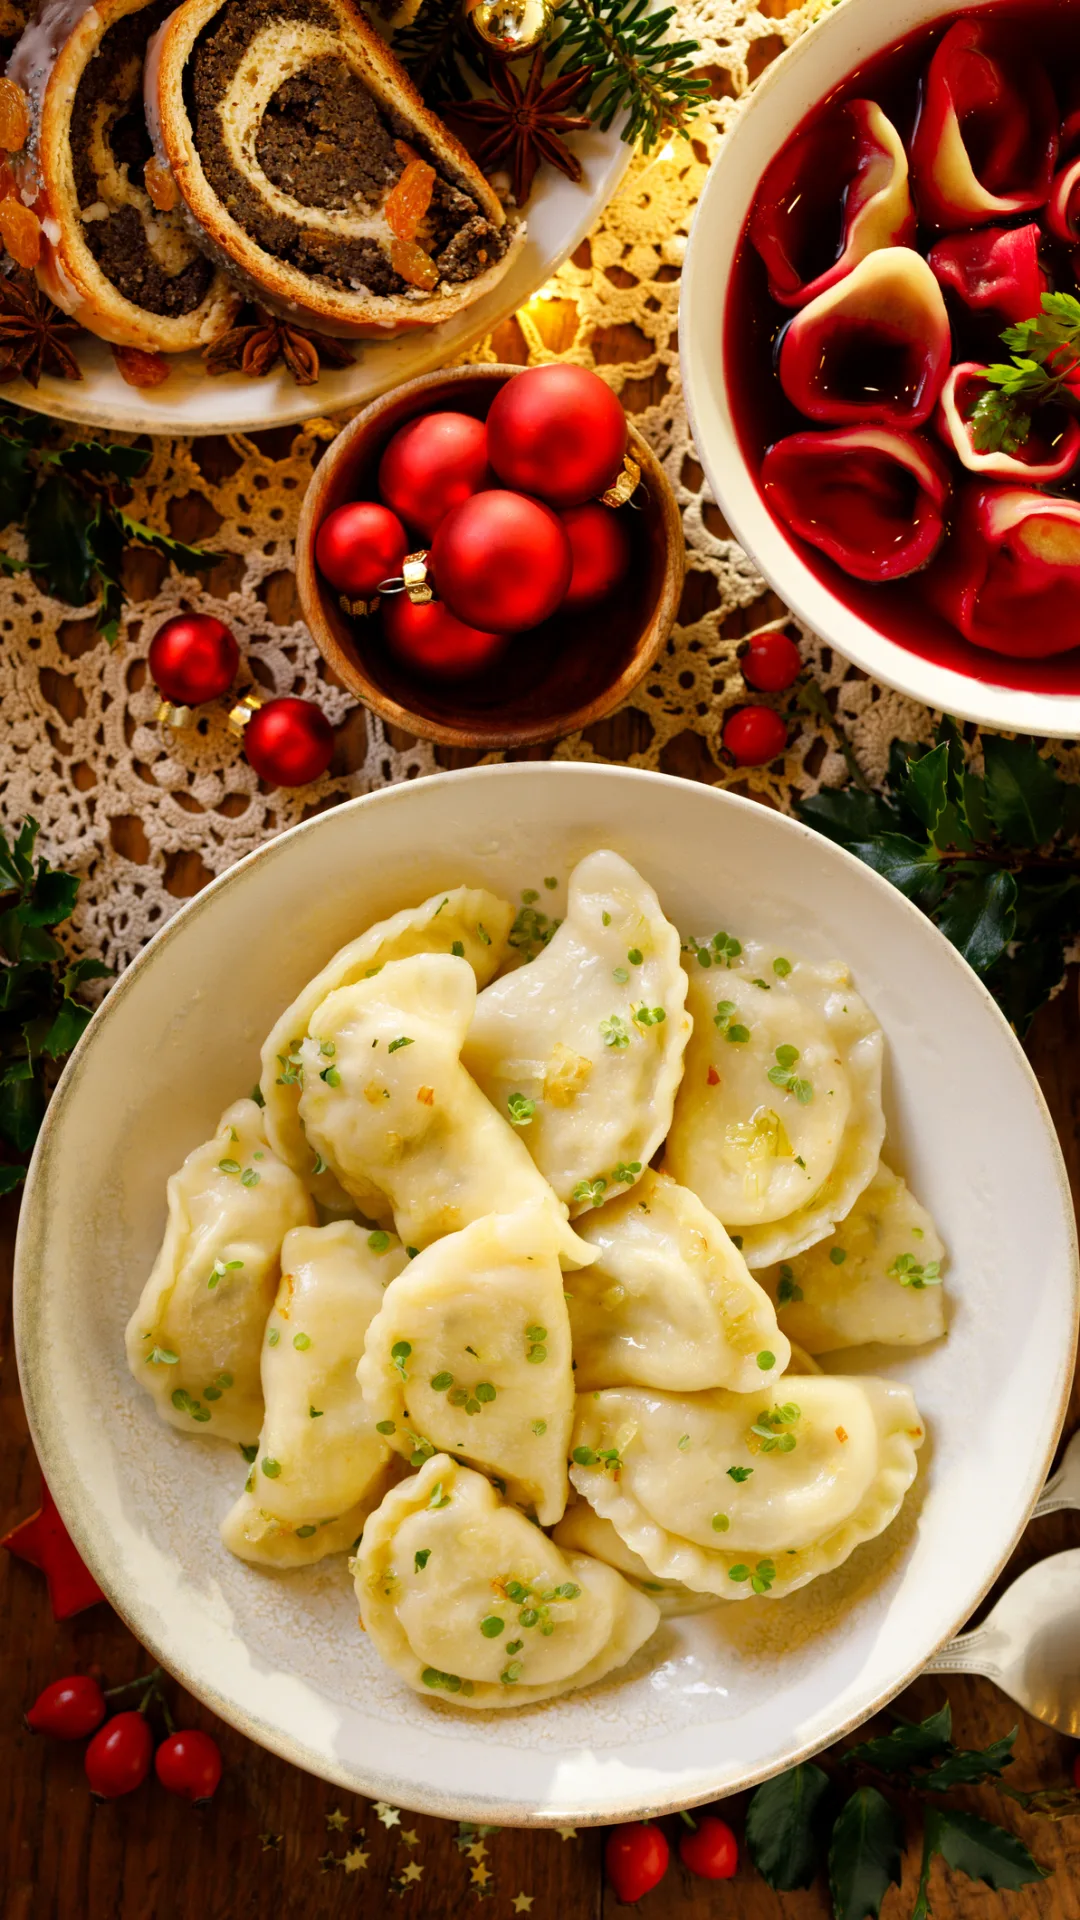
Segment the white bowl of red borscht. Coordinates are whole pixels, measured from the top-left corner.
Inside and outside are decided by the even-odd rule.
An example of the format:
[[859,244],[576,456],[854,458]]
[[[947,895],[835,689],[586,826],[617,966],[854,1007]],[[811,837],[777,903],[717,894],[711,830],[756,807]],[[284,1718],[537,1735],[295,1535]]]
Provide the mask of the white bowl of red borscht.
[[772,64],[724,141],[698,206],[684,271],[681,320],[683,373],[695,443],[717,501],[734,534],[797,616],[869,674],[930,706],[999,728],[1065,737],[1080,735],[1080,0],[984,0],[947,13],[933,0],[845,0]]

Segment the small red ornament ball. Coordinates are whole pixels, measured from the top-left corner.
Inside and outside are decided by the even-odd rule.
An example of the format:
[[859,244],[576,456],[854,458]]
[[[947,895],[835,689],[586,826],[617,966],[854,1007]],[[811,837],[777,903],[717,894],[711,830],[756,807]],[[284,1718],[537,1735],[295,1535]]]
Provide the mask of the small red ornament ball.
[[322,710],[311,702],[295,697],[283,697],[271,701],[254,712],[244,729],[243,743],[245,755],[259,777],[269,784],[285,787],[299,787],[318,779],[329,767],[334,748],[334,733]]
[[723,745],[739,766],[755,766],[767,764],[782,753],[787,743],[787,728],[781,716],[772,709],[761,705],[753,705],[739,709],[728,718],[723,729]]
[[772,631],[752,636],[740,651],[740,663],[745,683],[756,690],[775,693],[787,690],[795,682],[802,670],[802,660],[798,647],[783,631]]
[[605,1870],[618,1899],[628,1904],[636,1902],[655,1887],[666,1873],[670,1858],[668,1843],[662,1831],[650,1822],[636,1822],[616,1827],[610,1831],[605,1846]]
[[560,516],[570,543],[572,558],[571,581],[562,604],[562,611],[576,612],[593,606],[606,598],[625,577],[630,563],[630,537],[626,522],[620,513],[597,502],[566,509]]
[[493,469],[506,486],[534,495],[560,509],[578,505],[605,492],[619,474],[627,447],[628,423],[618,398],[597,374],[571,364],[552,364],[527,370],[508,380],[493,402],[487,419],[488,456]]
[[481,420],[458,412],[435,412],[410,421],[395,434],[384,451],[378,473],[378,490],[384,502],[408,525],[418,531],[429,543],[446,514],[489,484],[486,425]]
[[86,1750],[84,1764],[87,1781],[95,1798],[102,1800],[118,1798],[136,1789],[148,1775],[153,1752],[153,1739],[145,1716],[136,1709],[114,1715],[97,1731]]
[[228,691],[236,675],[240,658],[238,646],[229,628],[214,617],[202,614],[178,615],[165,622],[154,634],[148,652],[148,664],[153,681],[165,699],[177,705],[196,706],[216,698]]
[[492,490],[479,493],[451,511],[439,527],[429,553],[429,569],[438,595],[461,621],[489,632],[510,633],[537,626],[551,615],[562,602],[571,581],[572,555],[568,535],[558,516],[541,502],[510,491]]
[[340,506],[328,515],[319,528],[315,545],[317,564],[324,577],[336,591],[353,599],[366,599],[374,595],[383,581],[400,575],[404,559],[409,550],[408,537],[399,517],[388,508],[376,502],[354,501]]
[[697,1876],[713,1880],[729,1879],[734,1876],[738,1863],[738,1843],[730,1827],[717,1816],[705,1815],[698,1820],[696,1830],[683,1832],[679,1841],[679,1855],[686,1867]]
[[477,629],[458,619],[444,603],[435,600],[416,605],[403,593],[387,598],[383,604],[383,628],[389,647],[401,664],[428,678],[450,681],[471,677],[490,665],[504,651],[506,635]]
[[196,1805],[204,1805],[211,1799],[221,1779],[222,1763],[220,1752],[214,1740],[207,1734],[197,1729],[182,1729],[167,1736],[157,1749],[154,1760],[157,1778],[166,1790],[183,1798]]
[[25,1715],[26,1724],[32,1732],[66,1740],[84,1739],[96,1730],[105,1718],[107,1709],[103,1692],[97,1681],[90,1675],[72,1675],[53,1681],[36,1699]]

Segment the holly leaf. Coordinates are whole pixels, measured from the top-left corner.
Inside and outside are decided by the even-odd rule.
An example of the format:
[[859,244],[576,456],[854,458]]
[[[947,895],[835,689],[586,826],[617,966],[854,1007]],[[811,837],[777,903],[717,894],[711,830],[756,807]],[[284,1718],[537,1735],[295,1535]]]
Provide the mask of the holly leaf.
[[850,843],[848,850],[889,881],[908,898],[928,912],[937,906],[945,887],[946,877],[939,864],[936,852],[930,845],[923,845],[907,836],[895,833],[885,833],[870,841]]
[[22,1165],[0,1165],[0,1196],[9,1194],[17,1189],[24,1179],[27,1169]]
[[829,1789],[829,1778],[819,1767],[805,1763],[787,1771],[764,1783],[752,1796],[747,1809],[745,1827],[746,1848],[754,1865],[771,1887],[782,1892],[810,1886],[823,1862],[823,1841],[819,1826],[822,1803]]
[[1053,838],[1062,825],[1062,784],[1058,778],[1056,762],[1043,758],[1030,740],[1008,740],[988,733],[983,742],[987,810],[996,830],[1011,847],[1037,848]]
[[44,1114],[45,1102],[43,1089],[35,1078],[24,1078],[9,1082],[6,1073],[0,1080],[0,1136],[17,1152],[29,1152],[33,1146]]
[[949,1867],[991,1887],[994,1891],[1013,1890],[1049,1877],[1048,1870],[1039,1865],[1023,1842],[1011,1832],[972,1814],[955,1809],[925,1807],[924,1850],[917,1901],[912,1920],[924,1920],[929,1911],[926,1889],[931,1861],[938,1852]]
[[798,808],[800,818],[837,844],[847,847],[873,839],[879,835],[897,830],[901,823],[898,811],[884,796],[852,788],[824,789],[802,801]]
[[1012,1750],[1019,1730],[1015,1727],[1010,1733],[982,1749],[961,1750],[955,1749],[938,1762],[922,1780],[921,1785],[926,1791],[945,1792],[958,1786],[976,1784],[986,1779],[999,1777],[1004,1769],[1013,1763],[1014,1757]]
[[112,977],[112,969],[103,962],[89,956],[83,956],[74,962],[66,971],[62,979],[62,990],[66,996],[70,996],[77,986],[88,980]]
[[79,888],[78,877],[59,870],[51,869],[45,859],[38,861],[38,868],[30,898],[24,901],[17,910],[25,926],[53,927],[69,917],[74,907]]
[[114,479],[129,483],[143,474],[151,458],[151,449],[88,441],[75,443],[71,446],[42,456],[43,460],[72,475],[84,475],[100,479]]
[[1017,884],[1012,872],[980,863],[969,867],[957,877],[935,913],[935,922],[976,973],[984,974],[1002,957],[1014,936],[1016,920]]
[[923,826],[929,840],[938,845],[938,829],[948,803],[949,769],[949,751],[947,743],[943,742],[930,751],[909,762],[906,775],[896,789],[898,798]]
[[951,1751],[951,1706],[946,1702],[940,1710],[919,1724],[900,1719],[891,1732],[846,1750],[842,1758],[849,1764],[867,1765],[888,1773],[907,1772],[917,1766],[928,1765],[939,1756]]
[[902,1872],[903,1826],[897,1811],[876,1788],[862,1786],[850,1797],[836,1821],[829,1851],[829,1877],[835,1920],[876,1920],[889,1887],[900,1882]]
[[125,543],[131,542],[150,547],[167,558],[180,572],[193,573],[212,567],[221,556],[187,544],[152,528],[118,509],[113,514]]
[[62,1058],[72,1051],[91,1018],[91,1010],[70,998],[65,997],[42,1043],[42,1051],[52,1059]]
[[30,461],[32,450],[30,442],[20,437],[5,434],[0,439],[0,526],[5,527],[14,522],[21,522],[29,504],[34,484],[34,471]]
[[72,607],[83,607],[90,597],[96,562],[89,535],[99,510],[96,503],[87,499],[61,470],[48,473],[31,500],[26,515],[25,527],[30,567],[41,573],[46,592]]

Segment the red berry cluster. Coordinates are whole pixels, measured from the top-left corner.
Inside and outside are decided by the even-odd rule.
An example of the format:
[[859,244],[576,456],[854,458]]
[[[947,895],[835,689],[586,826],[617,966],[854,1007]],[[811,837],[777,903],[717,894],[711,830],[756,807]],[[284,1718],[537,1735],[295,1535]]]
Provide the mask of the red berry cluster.
[[[658,1826],[649,1821],[624,1824],[611,1830],[605,1846],[605,1871],[619,1901],[630,1904],[639,1901],[663,1879],[669,1866],[670,1850],[666,1836]],[[684,1830],[679,1837],[678,1848],[681,1861],[692,1874],[708,1880],[732,1879],[738,1864],[738,1843],[730,1827],[717,1816],[708,1813],[696,1819],[683,1812]]]
[[[577,366],[554,364],[525,371],[506,382],[483,419],[450,410],[420,415],[397,430],[383,452],[378,471],[379,501],[357,500],[338,506],[323,520],[314,543],[318,567],[351,613],[362,613],[381,591],[382,634],[390,651],[417,674],[450,681],[474,676],[556,613],[578,613],[602,603],[626,575],[630,562],[630,536],[623,516],[599,499],[622,472],[628,430],[621,404],[599,376]],[[421,603],[396,587],[406,556],[422,550],[435,597]]]
[[[160,1683],[161,1669],[121,1687],[104,1691],[96,1678],[89,1674],[65,1676],[48,1685],[25,1714],[26,1724],[31,1731],[66,1741],[89,1739],[83,1764],[92,1795],[98,1800],[113,1800],[133,1791],[147,1778],[152,1760],[157,1777],[164,1789],[197,1805],[205,1805],[215,1793],[223,1771],[220,1751],[211,1736],[197,1729],[175,1729]],[[165,1724],[165,1736],[156,1746],[150,1718],[156,1708]],[[110,1705],[141,1695],[138,1706],[112,1711]]]
[[[788,729],[784,716],[773,708],[762,704],[752,704],[733,710],[723,726],[723,746],[738,766],[756,766],[768,764],[782,753],[787,745]],[[752,690],[780,694],[792,687],[802,671],[802,660],[797,646],[784,631],[767,631],[753,635],[740,650],[740,662],[744,681]]]

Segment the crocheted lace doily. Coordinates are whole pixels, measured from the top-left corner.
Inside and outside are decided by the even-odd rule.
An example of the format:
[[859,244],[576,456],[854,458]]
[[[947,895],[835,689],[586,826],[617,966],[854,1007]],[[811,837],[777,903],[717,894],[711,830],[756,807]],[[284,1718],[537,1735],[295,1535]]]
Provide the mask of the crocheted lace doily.
[[[207,544],[228,557],[223,597],[172,573],[152,598],[127,606],[120,638],[112,651],[23,575],[0,582],[0,812],[8,826],[30,813],[41,823],[41,848],[83,877],[74,928],[79,945],[120,969],[174,910],[195,876],[210,879],[269,836],[334,801],[469,759],[421,742],[394,744],[377,717],[357,711],[344,730],[353,771],[298,792],[263,790],[216,708],[183,733],[165,737],[154,721],[157,700],[143,661],[148,637],[164,617],[182,608],[199,607],[229,622],[262,689],[317,698],[336,728],[346,722],[352,699],[330,681],[303,623],[274,624],[266,602],[288,605],[279,576],[290,571],[297,515],[314,456],[336,426],[316,420],[294,435],[285,452],[234,436],[235,470],[222,479],[201,470],[199,441],[159,440],[130,510],[140,519],[168,530],[172,503],[199,494],[221,520]],[[681,390],[676,333],[680,268],[695,200],[740,98],[774,56],[807,28],[821,0],[787,12],[783,0],[688,0],[677,9],[676,32],[698,38],[714,96],[687,140],[635,163],[583,249],[517,317],[532,363],[558,357],[545,346],[545,301],[557,301],[560,321],[576,310],[573,337],[563,356],[603,372],[661,458],[681,504],[691,573],[682,611],[708,609],[677,624],[655,670],[636,691],[633,765],[685,774],[790,806],[792,796],[841,781],[844,769],[832,735],[810,720],[792,739],[783,771],[734,775],[718,761],[723,713],[745,696],[735,652],[740,638],[788,617],[720,520],[693,454]],[[881,775],[891,737],[927,737],[927,711],[870,682],[806,635],[806,654],[871,778]],[[555,758],[610,758],[609,722],[556,743]],[[614,326],[636,345],[635,358],[611,364],[601,336]],[[634,395],[660,374],[663,398],[639,411]],[[480,361],[499,358],[488,339],[466,357]]]

